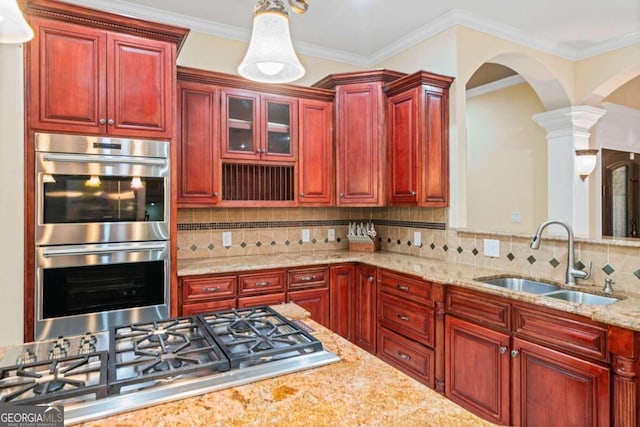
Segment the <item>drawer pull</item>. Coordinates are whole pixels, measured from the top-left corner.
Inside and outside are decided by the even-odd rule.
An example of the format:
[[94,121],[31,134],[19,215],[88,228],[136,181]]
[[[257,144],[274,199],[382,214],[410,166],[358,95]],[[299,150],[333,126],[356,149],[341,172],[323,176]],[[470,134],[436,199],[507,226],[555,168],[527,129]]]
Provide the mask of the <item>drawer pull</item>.
[[203,287],[202,290],[205,293],[211,293],[220,291],[220,287]]
[[411,360],[411,356],[410,356],[407,354],[400,351],[397,351],[397,353],[403,360],[407,361]]
[[400,313],[396,313],[396,316],[401,320],[405,321],[409,321],[410,319],[410,317],[402,314]]
[[256,282],[255,285],[257,287],[263,287],[271,285],[271,281],[265,281],[263,282]]
[[407,286],[403,286],[399,284],[396,284],[396,289],[397,289],[403,292],[409,292],[409,287]]
[[304,276],[300,278],[300,281],[305,282],[307,282],[312,281],[316,279],[316,276],[314,275],[312,276]]

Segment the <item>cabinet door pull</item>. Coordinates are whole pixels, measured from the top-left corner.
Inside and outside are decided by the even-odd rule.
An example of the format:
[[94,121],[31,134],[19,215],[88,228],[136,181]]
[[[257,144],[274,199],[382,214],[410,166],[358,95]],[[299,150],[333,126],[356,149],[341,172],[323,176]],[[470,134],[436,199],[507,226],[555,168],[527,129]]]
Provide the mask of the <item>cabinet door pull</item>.
[[414,196],[418,195],[417,194],[416,191],[411,191],[411,195]]
[[255,285],[257,287],[263,287],[271,285],[271,281],[265,281],[263,282],[256,282]]
[[402,314],[400,313],[396,313],[396,316],[401,320],[405,321],[409,321],[410,319],[410,317]]
[[369,282],[373,283],[375,280],[376,279],[372,276],[369,276],[368,279]]
[[99,119],[99,124],[102,125],[106,124],[106,119],[102,118]]
[[299,197],[304,197],[304,193],[302,192],[300,192],[299,195]]
[[396,284],[396,288],[401,291],[404,292],[408,292],[409,290],[409,286],[403,286],[399,284]]
[[513,358],[517,358],[519,355],[519,351],[518,351],[514,349],[514,350],[511,351],[511,355]]
[[343,198],[344,197],[344,193],[342,191],[340,194],[339,192],[339,197]]
[[107,123],[109,126],[113,126],[114,125],[114,121],[113,119],[109,119],[107,122]]
[[202,291],[206,293],[211,293],[220,291],[220,287],[216,287],[218,286],[214,287],[204,287],[203,286]]
[[300,281],[305,282],[312,281],[316,279],[316,276],[314,275],[310,276],[304,276],[300,278]]
[[499,349],[500,354],[505,354],[507,351],[507,347],[505,346],[501,346]]
[[397,351],[397,353],[403,360],[407,361],[411,360],[411,356],[401,351]]

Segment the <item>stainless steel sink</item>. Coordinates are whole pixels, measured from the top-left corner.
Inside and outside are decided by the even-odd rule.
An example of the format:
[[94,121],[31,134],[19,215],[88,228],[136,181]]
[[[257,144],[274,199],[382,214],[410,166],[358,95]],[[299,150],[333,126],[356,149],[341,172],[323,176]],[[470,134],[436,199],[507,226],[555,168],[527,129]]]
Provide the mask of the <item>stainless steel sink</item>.
[[619,301],[619,299],[614,297],[609,297],[591,294],[579,291],[569,290],[561,290],[549,293],[545,295],[549,297],[571,302],[589,305],[607,305]]
[[543,294],[560,290],[560,287],[552,284],[536,281],[515,277],[500,277],[498,278],[476,278],[475,280],[488,284],[512,290],[526,292],[536,294]]

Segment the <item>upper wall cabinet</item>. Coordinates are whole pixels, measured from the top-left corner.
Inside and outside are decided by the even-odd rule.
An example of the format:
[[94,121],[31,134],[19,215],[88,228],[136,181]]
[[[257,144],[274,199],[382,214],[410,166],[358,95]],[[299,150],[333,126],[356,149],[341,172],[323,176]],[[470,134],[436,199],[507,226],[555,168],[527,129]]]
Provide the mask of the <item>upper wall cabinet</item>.
[[404,74],[387,70],[377,70],[364,72],[333,74],[315,84],[316,87],[336,89],[336,111],[337,143],[336,154],[337,206],[383,206],[386,201],[386,143],[387,139],[386,118],[386,98],[382,88],[384,84],[404,76]]
[[332,178],[333,150],[332,135],[333,91],[286,85],[267,85],[248,81],[232,75],[183,67],[178,67],[179,104],[178,201],[180,207],[216,205],[223,206],[263,206],[330,205],[332,201]]
[[173,118],[177,46],[187,34],[187,30],[152,24],[56,2],[32,1],[27,4],[26,12],[36,35],[27,50],[27,82],[29,89],[28,115],[30,127],[35,130],[45,130],[57,132],[157,138],[167,139],[173,136]]
[[420,71],[396,80],[386,86],[385,90],[388,96],[389,156],[388,168],[389,184],[389,205],[404,206],[444,207],[449,204],[449,174],[448,91],[453,78]]
[[297,158],[297,98],[272,95],[262,95],[256,92],[233,89],[222,89],[222,96],[222,158],[229,159],[262,160],[294,162]]

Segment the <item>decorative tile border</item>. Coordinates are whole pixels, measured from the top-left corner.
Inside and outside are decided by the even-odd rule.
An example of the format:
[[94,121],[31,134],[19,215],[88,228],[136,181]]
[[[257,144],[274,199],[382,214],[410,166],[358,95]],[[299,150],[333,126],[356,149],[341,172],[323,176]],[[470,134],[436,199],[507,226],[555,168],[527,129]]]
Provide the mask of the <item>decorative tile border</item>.
[[335,220],[309,220],[287,221],[255,221],[233,222],[182,223],[178,223],[178,231],[196,231],[219,230],[253,229],[268,228],[279,228],[312,227],[346,226],[351,222],[367,222],[371,221],[376,225],[392,226],[423,229],[440,230],[444,231],[446,228],[446,223],[431,222],[405,221],[378,219],[364,219],[358,220],[339,219]]

